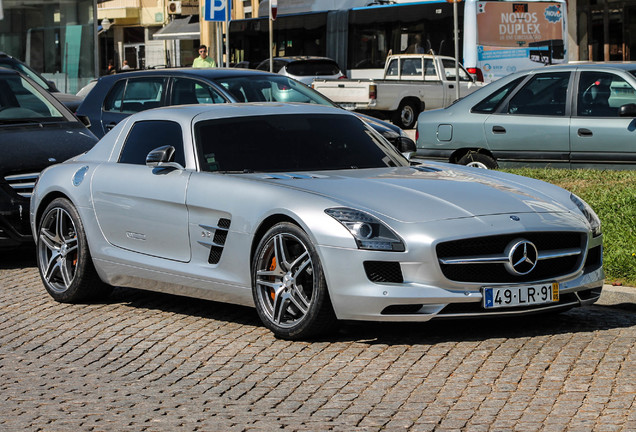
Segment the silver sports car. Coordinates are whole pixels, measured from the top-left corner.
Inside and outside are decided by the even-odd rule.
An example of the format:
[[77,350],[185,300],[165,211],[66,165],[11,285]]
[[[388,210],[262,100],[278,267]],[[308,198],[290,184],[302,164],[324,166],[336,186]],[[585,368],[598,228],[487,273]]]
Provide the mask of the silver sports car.
[[599,298],[603,282],[601,229],[598,217],[584,201],[559,187],[528,178],[448,164],[428,163],[413,166],[375,131],[349,112],[324,106],[296,104],[227,104],[170,107],[141,112],[122,121],[89,152],[46,170],[39,179],[31,200],[30,220],[37,246],[38,263],[45,289],[57,301],[74,302],[106,293],[112,284],[253,306],[267,328],[280,338],[301,339],[333,330],[339,320],[418,321],[445,318],[514,315],[565,309],[593,303]]

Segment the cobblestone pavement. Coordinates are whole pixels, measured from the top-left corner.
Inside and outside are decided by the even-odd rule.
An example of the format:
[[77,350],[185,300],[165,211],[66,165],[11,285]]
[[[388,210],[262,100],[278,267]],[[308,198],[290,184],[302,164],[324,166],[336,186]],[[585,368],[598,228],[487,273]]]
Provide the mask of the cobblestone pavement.
[[306,343],[279,341],[261,326],[253,309],[128,289],[116,289],[106,303],[69,305],[55,303],[44,291],[30,253],[0,254],[0,431],[174,431],[242,431],[246,430],[361,431],[395,430],[434,431],[605,431],[636,431],[636,313],[626,305],[595,306],[550,316],[501,321],[467,321],[402,325],[390,324],[347,324],[332,338]]

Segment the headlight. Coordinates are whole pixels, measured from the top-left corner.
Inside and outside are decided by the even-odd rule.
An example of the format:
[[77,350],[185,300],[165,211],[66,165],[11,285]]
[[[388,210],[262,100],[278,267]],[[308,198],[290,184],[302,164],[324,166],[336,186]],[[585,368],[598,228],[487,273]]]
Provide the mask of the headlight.
[[601,234],[601,222],[597,215],[591,207],[587,203],[577,196],[571,192],[570,197],[571,201],[576,205],[583,214],[589,223],[594,236],[597,236]]
[[324,211],[348,229],[356,241],[358,248],[369,250],[396,251],[403,252],[405,248],[403,241],[385,224],[374,217],[364,212],[348,208],[331,208]]

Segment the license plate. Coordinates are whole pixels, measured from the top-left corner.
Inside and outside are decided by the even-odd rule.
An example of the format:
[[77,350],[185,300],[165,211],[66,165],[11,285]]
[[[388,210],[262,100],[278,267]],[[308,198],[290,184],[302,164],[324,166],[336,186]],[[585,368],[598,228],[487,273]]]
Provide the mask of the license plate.
[[529,306],[557,302],[559,301],[559,283],[555,282],[553,283],[508,287],[487,287],[483,288],[483,307],[487,309],[495,308],[514,307]]

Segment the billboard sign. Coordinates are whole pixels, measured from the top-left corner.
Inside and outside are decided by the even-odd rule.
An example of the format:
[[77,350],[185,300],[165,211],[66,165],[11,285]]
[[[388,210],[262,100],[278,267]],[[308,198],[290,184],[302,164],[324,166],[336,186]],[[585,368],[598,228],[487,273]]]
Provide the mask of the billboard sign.
[[545,2],[501,2],[490,1],[477,3],[477,45],[504,47],[527,47],[544,41],[563,40],[563,27],[564,13],[562,9],[563,5],[559,3]]

